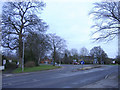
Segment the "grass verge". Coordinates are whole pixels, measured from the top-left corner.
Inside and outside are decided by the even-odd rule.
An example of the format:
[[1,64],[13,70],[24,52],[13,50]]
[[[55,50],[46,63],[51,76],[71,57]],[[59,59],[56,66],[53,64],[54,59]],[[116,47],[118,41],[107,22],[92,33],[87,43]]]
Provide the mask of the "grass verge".
[[60,66],[56,66],[48,65],[39,65],[41,66],[31,67],[26,67],[24,68],[24,72],[22,72],[22,69],[20,68],[15,69],[12,73],[19,73],[30,72],[41,71],[45,70],[49,70],[58,68],[62,68]]

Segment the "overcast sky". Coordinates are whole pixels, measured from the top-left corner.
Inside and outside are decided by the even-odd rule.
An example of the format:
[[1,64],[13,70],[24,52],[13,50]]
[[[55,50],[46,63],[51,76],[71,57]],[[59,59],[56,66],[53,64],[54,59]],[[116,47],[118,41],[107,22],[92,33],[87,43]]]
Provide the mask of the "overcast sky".
[[[92,43],[91,36],[91,32],[95,31],[94,30],[93,28],[89,28],[93,25],[93,21],[88,14],[92,9],[93,5],[93,1],[94,2],[99,0],[41,0],[44,1],[46,4],[46,6],[42,12],[41,17],[49,26],[47,33],[56,33],[56,35],[60,36],[66,40],[67,44],[69,50],[73,48],[77,49],[78,51],[79,52],[82,47],[86,47],[89,51],[90,50],[95,46],[101,46],[106,53],[107,53],[110,58],[115,58],[117,54],[117,39],[114,39],[114,40],[107,43],[102,42],[100,43]],[[2,6],[2,2],[1,1],[0,6]]]
[[94,46],[98,46],[100,45],[103,50],[107,53],[109,57],[114,58],[116,57],[117,53],[117,39],[113,40],[108,43],[100,42],[102,43],[92,43],[91,36],[91,32],[95,31],[94,30],[93,28],[89,28],[93,25],[93,21],[92,19],[88,14],[93,7],[93,3],[98,0],[91,0],[93,1],[87,0],[48,0],[44,1],[46,4],[46,6],[43,11],[41,16],[44,20],[44,21],[48,23],[49,26],[48,33],[55,33],[63,38],[67,41],[67,45],[69,50],[73,48],[76,48],[79,52],[82,47],[86,47],[89,50],[93,48]]

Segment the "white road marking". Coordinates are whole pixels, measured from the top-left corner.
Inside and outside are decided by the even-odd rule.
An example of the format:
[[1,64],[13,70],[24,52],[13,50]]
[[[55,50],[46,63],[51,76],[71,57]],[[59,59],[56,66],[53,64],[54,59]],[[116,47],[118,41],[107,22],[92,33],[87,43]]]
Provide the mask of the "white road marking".
[[107,79],[109,75],[107,75],[106,74],[105,79]]
[[69,86],[65,86],[62,88],[72,88]]
[[8,75],[4,75],[7,77],[12,76],[12,74],[6,74]]

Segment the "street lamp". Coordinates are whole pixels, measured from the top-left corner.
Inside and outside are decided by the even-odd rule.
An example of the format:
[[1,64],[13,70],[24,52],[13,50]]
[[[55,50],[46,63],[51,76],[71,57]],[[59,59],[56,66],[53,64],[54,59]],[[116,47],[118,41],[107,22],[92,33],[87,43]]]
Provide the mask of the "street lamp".
[[22,73],[24,70],[24,38],[23,40],[23,50],[22,61]]

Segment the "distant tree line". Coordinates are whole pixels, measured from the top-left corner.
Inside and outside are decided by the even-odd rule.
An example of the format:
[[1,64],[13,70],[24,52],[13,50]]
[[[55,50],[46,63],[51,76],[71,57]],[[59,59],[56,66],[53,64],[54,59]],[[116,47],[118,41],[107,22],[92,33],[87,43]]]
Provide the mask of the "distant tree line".
[[87,48],[84,47],[80,49],[80,50],[79,54],[77,49],[70,49],[72,50],[65,49],[63,55],[63,57],[61,57],[61,63],[68,64],[72,64],[73,62],[73,60],[75,60],[80,63],[80,61],[83,61],[81,60],[85,61],[85,64],[93,64],[95,57],[97,60],[99,65],[100,64],[111,64],[112,62],[113,61],[109,58],[108,57],[104,50],[99,46],[95,46],[97,47],[93,47],[90,51],[90,53],[87,49]]

